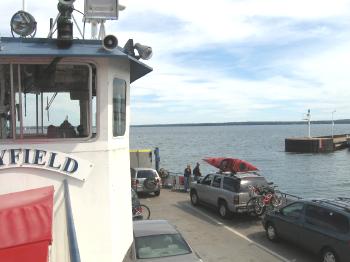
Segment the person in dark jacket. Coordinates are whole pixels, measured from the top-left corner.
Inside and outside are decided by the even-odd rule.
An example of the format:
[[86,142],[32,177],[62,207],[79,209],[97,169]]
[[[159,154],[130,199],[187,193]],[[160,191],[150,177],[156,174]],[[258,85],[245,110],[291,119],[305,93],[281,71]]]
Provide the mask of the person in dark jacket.
[[192,172],[190,165],[187,165],[186,169],[184,171],[184,191],[187,192],[189,188],[190,179]]
[[200,164],[197,162],[196,166],[193,170],[194,180],[197,181],[198,181],[200,176],[201,176],[200,167],[199,169]]

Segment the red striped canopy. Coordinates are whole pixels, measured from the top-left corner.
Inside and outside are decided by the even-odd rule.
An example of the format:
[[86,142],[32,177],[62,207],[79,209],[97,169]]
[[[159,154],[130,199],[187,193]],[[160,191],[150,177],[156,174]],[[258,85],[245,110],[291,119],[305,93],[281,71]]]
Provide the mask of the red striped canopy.
[[19,192],[0,195],[0,262],[48,262],[48,247],[52,240],[52,226],[53,200],[54,186],[40,188]]
[[211,157],[209,158],[202,159],[206,162],[215,167],[220,169],[222,171],[227,172],[227,171],[236,173],[239,172],[243,172],[254,171],[258,170],[258,168],[248,162],[244,160],[233,158],[216,157],[216,158]]

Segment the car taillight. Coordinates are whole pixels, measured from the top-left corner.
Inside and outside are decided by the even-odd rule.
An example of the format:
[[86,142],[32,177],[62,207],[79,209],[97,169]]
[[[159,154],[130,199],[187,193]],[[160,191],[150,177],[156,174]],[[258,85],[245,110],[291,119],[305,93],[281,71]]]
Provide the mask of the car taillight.
[[239,195],[235,195],[233,201],[234,204],[239,204]]

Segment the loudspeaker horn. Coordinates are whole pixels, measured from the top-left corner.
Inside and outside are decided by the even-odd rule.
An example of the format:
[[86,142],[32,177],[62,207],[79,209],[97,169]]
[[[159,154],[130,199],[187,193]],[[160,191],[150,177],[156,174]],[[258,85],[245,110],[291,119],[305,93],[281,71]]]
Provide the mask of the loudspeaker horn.
[[117,38],[113,35],[107,35],[107,37],[106,35],[102,41],[102,45],[104,49],[110,51],[112,50],[118,46],[118,42]]
[[135,44],[135,48],[138,52],[140,57],[141,58],[145,60],[147,60],[151,58],[153,54],[152,48],[150,46],[142,45],[138,43]]

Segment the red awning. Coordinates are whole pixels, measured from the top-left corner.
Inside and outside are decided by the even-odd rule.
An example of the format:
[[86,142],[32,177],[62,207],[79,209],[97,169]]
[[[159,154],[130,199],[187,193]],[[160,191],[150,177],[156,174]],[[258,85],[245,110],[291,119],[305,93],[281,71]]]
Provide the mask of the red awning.
[[2,195],[0,195],[0,261],[13,262],[46,262],[48,255],[48,245],[50,245],[52,240],[52,226],[53,200],[54,186],[41,188]]

